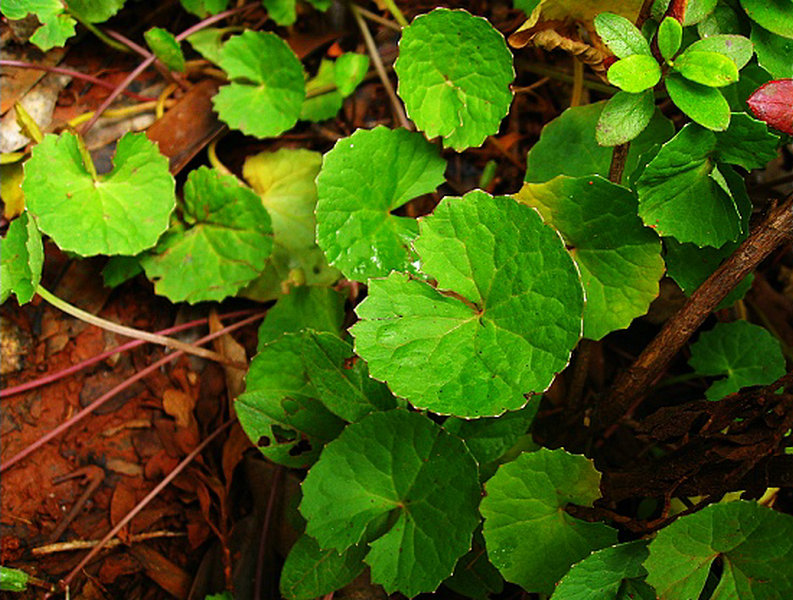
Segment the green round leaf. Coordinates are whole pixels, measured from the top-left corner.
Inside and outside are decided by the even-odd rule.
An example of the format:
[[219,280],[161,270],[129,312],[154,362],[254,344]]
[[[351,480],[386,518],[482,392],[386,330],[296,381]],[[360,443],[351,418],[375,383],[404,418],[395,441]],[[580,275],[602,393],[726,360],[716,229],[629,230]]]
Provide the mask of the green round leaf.
[[607,71],[609,82],[626,92],[637,93],[650,89],[657,84],[661,76],[661,70],[654,57],[641,54],[634,54],[617,61]]
[[754,50],[752,42],[746,37],[739,35],[713,35],[697,41],[692,44],[686,49],[684,54],[691,52],[713,52],[721,54],[731,59],[739,70],[746,66],[753,56]]
[[659,27],[657,36],[658,46],[663,58],[670,61],[680,48],[682,40],[682,35],[683,31],[682,26],[678,20],[672,17],[665,17]]
[[385,279],[369,281],[369,295],[355,310],[362,320],[352,327],[357,353],[369,362],[372,377],[386,381],[394,393],[409,400],[415,406],[438,413],[462,416],[492,416],[526,405],[526,394],[543,392],[566,363],[580,336],[583,299],[579,275],[558,234],[544,223],[535,211],[507,197],[494,197],[477,190],[461,198],[445,198],[430,216],[421,221],[421,235],[414,245],[422,259],[422,270],[437,281],[437,289],[397,272]]
[[741,5],[751,19],[767,30],[787,38],[793,38],[793,3],[789,0],[741,0]]
[[686,51],[674,62],[674,68],[686,78],[694,82],[711,87],[722,87],[737,81],[739,76],[737,67],[733,60],[726,56],[715,52],[697,51]]
[[296,333],[304,329],[311,329],[318,332],[327,332],[339,335],[342,327],[345,315],[344,307],[345,295],[331,288],[323,287],[298,286],[279,298],[275,306],[269,309],[257,333],[258,341],[257,351],[261,351],[265,344],[272,342],[285,333]]
[[[543,128],[539,140],[531,149],[528,155],[525,181],[533,183],[541,183],[549,180],[558,175],[568,175],[574,177],[596,175],[608,177],[613,149],[599,146],[596,140],[596,126],[604,109],[605,101],[591,104],[569,108]],[[641,156],[652,148],[669,140],[674,134],[674,125],[657,110],[649,124],[639,136],[634,139],[630,145],[625,167],[625,180],[637,169]]]
[[34,221],[27,212],[23,212],[20,216],[12,221],[9,226],[6,235],[2,240],[2,250],[0,250],[0,304],[4,303],[11,293],[15,295],[20,305],[29,302],[35,294],[41,278],[41,272],[44,259],[43,247],[40,233]]
[[213,104],[221,119],[232,128],[260,138],[274,137],[289,129],[297,122],[305,95],[305,86],[302,66],[298,58],[284,40],[276,34],[248,30],[232,38],[224,44],[219,53],[219,64],[226,72],[232,83],[221,87],[213,99]]
[[82,21],[93,23],[100,23],[106,21],[116,14],[123,6],[126,0],[69,0],[68,5],[68,10]]
[[666,88],[673,102],[688,116],[695,122],[711,130],[720,131],[727,129],[730,121],[730,106],[719,90],[687,80],[681,75],[677,73],[670,73],[665,79]]
[[317,187],[315,182],[322,160],[321,154],[305,149],[282,148],[274,152],[265,152],[247,157],[243,166],[243,177],[260,197],[271,218],[274,235],[273,251],[261,275],[241,292],[243,296],[261,301],[278,298],[293,285],[328,286],[340,278],[340,272],[328,265],[322,251],[315,242]]
[[[638,540],[597,550],[582,561],[574,565],[559,583],[550,600],[657,600],[654,591],[643,581],[648,572],[642,567],[642,562],[648,557],[647,540]],[[632,589],[636,595],[630,595]]]
[[622,16],[612,13],[604,12],[597,15],[594,21],[596,31],[602,40],[617,57],[624,58],[636,54],[640,54],[652,57],[652,53],[649,45],[642,34],[631,21]]
[[168,160],[143,133],[127,133],[117,143],[113,171],[105,175],[93,176],[93,165],[86,168],[76,135],[66,132],[58,136],[46,134],[42,142],[33,147],[31,158],[25,164],[25,176],[22,186],[28,208],[41,230],[52,238],[61,249],[74,252],[82,256],[123,254],[131,256],[154,246],[162,233],[168,228],[170,215],[175,205],[175,182],[169,171]]
[[521,437],[527,434],[536,413],[539,404],[538,400],[518,411],[510,411],[498,417],[474,419],[466,419],[454,417],[448,417],[444,423],[444,427],[450,432],[464,440],[471,453],[480,465],[485,465],[499,459],[519,441]]
[[342,551],[363,541],[370,547],[364,561],[370,565],[372,581],[382,585],[388,594],[398,590],[409,597],[435,590],[444,579],[451,575],[458,558],[469,550],[473,532],[480,520],[476,509],[480,499],[480,488],[476,463],[461,440],[420,414],[398,410],[372,414],[358,423],[347,426],[338,439],[328,444],[302,484],[303,498],[299,510],[307,520],[306,533],[317,539],[320,547]]
[[325,155],[317,183],[318,194],[316,239],[331,265],[340,269],[349,280],[364,281],[370,277],[382,277],[394,270],[415,272],[415,258],[410,246],[419,231],[416,219],[392,215],[393,211],[417,196],[434,191],[444,180],[445,163],[435,148],[418,133],[378,127],[372,130],[358,130],[353,135],[338,141],[332,150]]
[[657,297],[659,290],[658,282],[664,273],[664,262],[661,256],[660,239],[637,218],[637,199],[633,192],[599,177],[571,178],[560,176],[544,184],[526,184],[515,197],[520,201],[537,209],[545,221],[559,231],[580,271],[587,299],[584,310],[584,336],[596,340],[617,329],[626,328],[633,319],[646,313],[651,302]]
[[268,16],[278,25],[285,26],[294,24],[297,19],[296,0],[262,0],[262,3],[267,11]]
[[502,35],[487,20],[472,15],[466,11],[438,8],[429,13],[416,17],[410,25],[403,29],[399,47],[399,56],[394,66],[398,79],[398,93],[405,103],[408,115],[429,138],[442,136],[444,147],[451,147],[458,151],[481,145],[487,136],[497,132],[501,121],[507,114],[513,96],[510,85],[515,76],[511,54]]
[[715,559],[722,559],[723,570],[715,590],[710,597],[715,599],[750,598],[757,600],[781,600],[793,597],[793,576],[790,567],[793,562],[793,517],[767,508],[752,502],[737,501],[711,505],[696,513],[682,517],[670,525],[660,530],[649,546],[650,556],[643,564],[648,572],[647,582],[654,586],[661,600],[689,600],[700,597]]
[[587,458],[558,450],[541,449],[535,452],[522,454],[515,461],[501,465],[495,475],[485,484],[486,494],[479,509],[484,519],[483,533],[490,559],[508,581],[519,584],[528,592],[550,594],[558,580],[567,572],[571,565],[588,556],[590,552],[616,543],[616,530],[601,523],[590,523],[573,518],[563,510],[568,503],[589,506],[600,497],[599,487],[600,475]]
[[154,27],[144,32],[144,37],[149,47],[159,60],[171,70],[181,72],[185,72],[185,59],[180,46],[174,35],[164,29],[158,27]]
[[221,174],[205,166],[190,172],[184,188],[184,200],[182,214],[187,226],[174,227],[162,238],[153,252],[142,257],[140,262],[148,278],[154,282],[156,293],[166,296],[173,302],[186,301],[190,303],[213,300],[219,301],[233,295],[260,274],[272,249],[272,231],[269,216],[257,195],[250,189],[241,185],[234,176]]
[[280,577],[280,591],[289,600],[311,600],[340,589],[349,583],[362,572],[365,567],[363,559],[366,550],[365,546],[352,546],[340,554],[331,549],[322,550],[314,539],[304,534],[295,543],[285,561]]
[[655,103],[652,90],[647,90],[636,94],[621,91],[614,95],[606,104],[597,123],[596,138],[599,145],[604,146],[614,146],[628,142],[636,138],[647,127],[655,112]]
[[669,142],[663,146],[657,155],[647,166],[635,186],[639,196],[639,215],[646,225],[654,229],[662,236],[671,236],[681,242],[691,242],[701,246],[719,247],[730,241],[736,240],[742,231],[741,214],[722,175],[714,167],[714,157],[717,141],[713,133],[694,124],[688,124]]
[[759,65],[772,75],[774,79],[793,78],[793,43],[793,39],[774,34],[755,24],[752,28],[751,40],[754,44],[757,55]]
[[226,29],[207,27],[196,32],[187,37],[186,41],[191,45],[193,49],[210,62],[217,64],[220,60],[220,53],[223,43],[223,38],[226,33]]
[[740,166],[747,170],[763,168],[778,155],[777,147],[780,137],[770,132],[766,123],[752,117],[745,113],[733,113],[727,131],[716,133],[718,160]]
[[698,374],[713,376],[727,376],[713,384],[706,392],[706,397],[710,400],[718,400],[745,387],[770,384],[786,373],[785,360],[779,341],[764,328],[747,322],[739,320],[731,323],[720,323],[713,329],[700,335],[699,339],[691,347],[691,356],[688,363]]

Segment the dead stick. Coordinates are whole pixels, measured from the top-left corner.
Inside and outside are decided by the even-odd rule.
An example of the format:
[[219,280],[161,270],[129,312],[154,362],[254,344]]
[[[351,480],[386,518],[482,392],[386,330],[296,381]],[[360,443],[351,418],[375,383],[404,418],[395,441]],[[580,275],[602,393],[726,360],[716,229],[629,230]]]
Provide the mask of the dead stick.
[[605,402],[601,404],[596,422],[601,429],[616,423],[647,391],[678,352],[707,317],[738,283],[779,246],[793,237],[793,196],[781,206],[772,211],[766,219],[716,271],[693,293],[684,306],[670,319],[629,369],[618,376]]

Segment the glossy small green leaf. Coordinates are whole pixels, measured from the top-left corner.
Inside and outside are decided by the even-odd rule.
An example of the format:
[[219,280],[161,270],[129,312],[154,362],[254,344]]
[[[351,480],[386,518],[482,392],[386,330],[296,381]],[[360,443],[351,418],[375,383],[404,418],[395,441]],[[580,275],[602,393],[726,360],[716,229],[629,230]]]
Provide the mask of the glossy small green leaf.
[[712,330],[702,333],[692,346],[689,364],[698,374],[710,376],[726,376],[711,385],[706,392],[706,397],[710,400],[718,400],[745,387],[770,384],[786,373],[785,360],[779,341],[765,328],[741,320],[728,323],[719,323]]
[[68,131],[58,136],[47,134],[42,142],[33,147],[31,158],[25,163],[25,178],[22,185],[29,211],[35,218],[40,230],[50,236],[61,249],[74,252],[82,256],[123,254],[132,255],[154,246],[162,233],[168,228],[170,215],[175,205],[175,182],[168,169],[168,160],[143,133],[127,133],[117,143],[113,171],[105,175],[93,175],[93,165],[86,165],[76,136]]
[[301,108],[300,119],[317,122],[333,118],[342,107],[344,97],[335,88],[335,64],[332,60],[322,59],[317,74],[306,82],[306,88],[307,96],[304,100]]
[[277,25],[284,26],[288,26],[294,24],[297,19],[297,12],[296,10],[297,0],[261,0],[264,6],[268,15]]
[[696,513],[684,516],[660,530],[649,546],[650,555],[643,565],[648,572],[647,582],[654,586],[660,600],[688,600],[699,598],[715,560],[719,559],[724,566],[717,586],[709,597],[715,600],[750,598],[757,600],[781,600],[793,597],[793,578],[790,567],[793,562],[793,517],[751,502],[735,501],[711,505]]
[[602,40],[617,57],[624,58],[638,54],[653,57],[648,42],[631,21],[622,16],[607,12],[602,12],[593,20],[596,31]]
[[180,0],[181,5],[189,12],[201,18],[205,18],[210,15],[213,15],[226,10],[229,0]]
[[306,350],[306,333],[288,333],[263,346],[251,362],[246,378],[246,390],[234,402],[235,411],[242,427],[255,446],[271,461],[293,468],[304,468],[312,464],[318,457],[324,444],[336,438],[344,427],[344,422],[325,407],[308,377],[303,356]]
[[[647,547],[648,541],[638,540],[597,550],[580,562],[574,565],[558,584],[550,600],[657,600],[651,587],[644,582],[647,572],[641,565],[649,554]],[[630,595],[631,591],[638,595]]]
[[[527,157],[526,182],[541,183],[549,180],[558,175],[581,176],[598,175],[608,177],[612,154],[612,148],[599,146],[596,140],[596,128],[606,102],[599,102],[591,104],[569,108],[543,128],[538,142],[533,145]],[[656,109],[648,126],[630,145],[625,167],[625,179],[636,170],[642,155],[652,148],[669,140],[674,134],[674,125]]]
[[622,91],[616,93],[606,104],[597,123],[596,134],[597,143],[602,146],[614,146],[628,142],[636,138],[647,127],[655,113],[655,104],[653,92],[649,89],[636,94]]
[[242,186],[234,176],[221,174],[204,166],[190,172],[184,188],[184,200],[181,213],[186,226],[174,227],[166,233],[152,252],[142,257],[140,262],[148,278],[154,282],[156,293],[166,296],[173,302],[186,301],[190,303],[213,300],[220,301],[237,293],[241,288],[255,279],[263,269],[273,246],[270,217],[257,195],[249,188]]
[[185,59],[180,46],[174,35],[164,29],[158,27],[154,27],[144,32],[144,37],[149,47],[159,60],[171,70],[181,72],[185,72]]
[[339,271],[329,266],[322,251],[316,244],[315,240],[317,187],[315,182],[323,157],[318,153],[304,149],[282,148],[274,152],[265,152],[247,157],[243,166],[243,177],[259,195],[263,204],[271,216],[274,239],[273,253],[269,259],[261,276],[243,290],[242,295],[261,301],[273,299],[288,291],[292,285],[328,286],[334,283],[340,276]]
[[283,39],[276,34],[247,30],[225,42],[220,51],[219,64],[227,74],[231,83],[222,87],[213,98],[213,104],[221,119],[234,129],[259,138],[274,137],[289,129],[297,122],[305,95],[305,86],[302,65],[295,54]]
[[30,577],[25,571],[4,566],[0,566],[0,591],[22,592],[27,590],[27,588]]
[[695,122],[711,130],[720,131],[727,129],[730,121],[730,106],[724,97],[718,89],[693,82],[688,80],[678,73],[670,73],[665,79],[666,88],[674,104]]
[[275,340],[284,333],[296,333],[303,329],[311,329],[318,332],[327,332],[339,335],[343,324],[345,296],[332,288],[324,287],[298,286],[281,296],[273,307],[269,309],[258,331],[258,351],[262,350],[263,346]]
[[646,225],[656,230],[659,235],[673,237],[681,242],[692,242],[699,246],[719,247],[730,241],[736,240],[742,231],[741,214],[726,184],[722,185],[723,178],[715,168],[714,155],[717,143],[715,134],[694,124],[688,124],[669,142],[663,146],[657,155],[647,166],[636,184],[639,200],[639,215]]
[[659,27],[657,36],[658,46],[662,56],[667,61],[671,60],[680,48],[682,40],[682,35],[683,31],[682,26],[678,20],[672,17],[665,17]]
[[710,14],[711,14],[716,6],[718,0],[688,0],[687,2],[683,24],[686,27],[698,24]]
[[34,221],[27,212],[24,212],[10,223],[6,235],[2,240],[2,249],[0,253],[0,304],[4,303],[11,293],[15,295],[20,305],[29,302],[35,294],[41,278],[41,271],[44,258],[43,247],[40,233]]
[[498,417],[474,419],[464,419],[450,416],[444,423],[444,427],[450,432],[464,440],[471,453],[480,465],[490,463],[500,458],[524,435],[528,432],[537,410],[539,402],[534,401],[521,410],[508,412]]
[[544,224],[536,212],[508,197],[493,197],[475,190],[462,198],[445,198],[421,224],[421,234],[414,244],[422,260],[422,271],[437,281],[437,289],[399,273],[369,281],[369,296],[355,309],[361,320],[352,327],[357,353],[369,362],[372,377],[386,381],[394,393],[409,400],[414,406],[457,416],[493,416],[525,406],[528,394],[544,391],[566,363],[580,335],[583,300],[579,275],[557,232]]
[[704,38],[693,43],[685,50],[684,54],[691,52],[713,52],[721,54],[731,59],[739,70],[746,66],[753,56],[754,50],[752,42],[746,37],[739,35],[733,35],[724,34],[720,35],[714,35]]
[[718,160],[742,167],[747,170],[764,168],[771,161],[777,157],[778,152],[779,136],[770,132],[766,123],[752,117],[745,113],[733,113],[728,130],[716,134],[717,144],[716,149]]
[[759,65],[772,75],[774,79],[793,78],[793,42],[793,38],[776,35],[756,24],[752,26],[751,39],[754,45]]
[[363,560],[366,550],[365,545],[353,546],[339,553],[332,549],[322,550],[313,538],[304,534],[299,538],[290,551],[283,566],[280,577],[280,591],[287,600],[312,600],[340,589],[349,583],[362,572],[365,567]]
[[224,29],[208,27],[198,31],[187,37],[186,40],[193,48],[197,52],[206,59],[213,63],[218,64],[220,60],[220,53],[223,43],[223,38],[226,33]]
[[365,77],[369,67],[369,58],[366,54],[362,54],[351,52],[347,52],[338,57],[335,62],[334,78],[338,91],[342,96],[346,97],[352,94]]
[[393,211],[419,195],[433,192],[444,180],[445,161],[439,156],[436,148],[420,135],[403,129],[393,130],[381,126],[371,130],[359,130],[349,137],[341,139],[324,157],[321,171],[317,179],[318,198],[316,239],[331,265],[340,269],[349,280],[364,281],[370,277],[383,277],[393,270],[415,272],[415,257],[410,245],[419,231],[416,219],[393,215]]
[[674,61],[674,68],[688,80],[711,87],[722,87],[737,81],[739,76],[738,68],[732,59],[722,54],[704,51],[687,51]]
[[749,17],[763,28],[771,32],[784,37],[793,39],[793,3],[789,0],[740,0],[741,5]]
[[581,274],[587,300],[584,310],[584,337],[597,340],[614,330],[625,328],[637,317],[645,314],[659,291],[658,282],[664,273],[664,263],[661,257],[661,245],[657,235],[645,226],[637,216],[637,199],[633,192],[599,177],[573,178],[561,176],[543,184],[526,184],[515,197],[520,201],[538,210],[545,221],[559,231]]
[[416,17],[410,25],[403,29],[399,45],[399,56],[393,67],[398,77],[398,93],[404,102],[408,115],[429,139],[441,136],[444,147],[451,147],[458,151],[480,146],[487,136],[497,132],[502,119],[506,116],[513,97],[510,85],[515,76],[511,53],[502,34],[483,18],[474,16],[466,11],[437,8],[431,12]]
[[328,444],[302,484],[303,498],[299,510],[307,520],[306,533],[317,539],[320,547],[342,551],[363,541],[369,549],[364,561],[371,566],[371,580],[383,586],[388,594],[398,590],[409,597],[432,591],[451,574],[459,557],[469,551],[473,531],[480,520],[476,509],[481,496],[476,463],[461,440],[447,432],[423,414],[398,410],[372,414],[358,423],[347,426],[338,439]]
[[661,78],[661,70],[654,57],[641,54],[633,54],[612,64],[607,73],[609,82],[626,92],[637,93],[647,90],[655,86]]
[[593,551],[616,543],[616,530],[601,523],[591,523],[579,520],[567,514],[563,509],[570,503],[589,507],[600,495],[599,486],[600,475],[589,460],[582,456],[570,454],[562,450],[549,450],[542,448],[535,452],[522,454],[515,460],[500,466],[497,472],[485,485],[486,494],[481,503],[480,511],[484,519],[483,533],[489,558],[506,579],[521,586],[528,592],[551,594],[555,585],[573,564],[585,558]]

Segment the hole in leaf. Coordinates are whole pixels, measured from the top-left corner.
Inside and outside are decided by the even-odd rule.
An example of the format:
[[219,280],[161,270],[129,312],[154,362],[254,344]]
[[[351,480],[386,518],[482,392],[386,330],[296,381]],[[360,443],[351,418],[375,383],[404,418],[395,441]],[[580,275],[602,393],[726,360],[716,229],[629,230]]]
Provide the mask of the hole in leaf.
[[271,443],[271,439],[267,436],[262,436],[258,439],[257,443],[257,447],[268,447]]
[[281,427],[277,425],[273,425],[271,429],[277,443],[280,444],[291,442],[297,439],[297,433],[293,430],[288,429]]
[[305,439],[301,439],[299,442],[289,449],[289,455],[294,457],[312,450],[312,447],[309,441]]
[[724,562],[722,556],[718,555],[713,561],[710,566],[710,569],[704,586],[697,600],[709,600],[715,591],[724,571]]

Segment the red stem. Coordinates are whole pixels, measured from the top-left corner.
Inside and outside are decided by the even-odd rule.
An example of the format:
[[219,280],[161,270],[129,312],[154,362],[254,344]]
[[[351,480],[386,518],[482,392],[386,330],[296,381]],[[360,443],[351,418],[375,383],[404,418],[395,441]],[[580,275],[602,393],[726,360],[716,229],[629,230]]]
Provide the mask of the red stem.
[[140,55],[144,58],[148,58],[152,53],[145,48],[139,45],[123,35],[113,30],[108,30],[104,30],[108,36],[118,41]]
[[[0,390],[0,398],[5,398],[46,385],[86,368],[115,354],[130,350],[147,343],[143,340],[134,340],[115,347],[100,354],[80,362],[65,369],[28,382]],[[160,335],[167,335],[202,325],[207,323],[208,319],[204,318],[175,326],[155,332]],[[219,316],[220,320],[236,318],[250,314],[252,310],[242,310]]]
[[[33,69],[62,74],[70,76],[74,78],[84,80],[107,89],[114,90],[117,86],[93,76],[74,70],[67,69],[59,67],[42,65],[22,61],[1,59],[0,66]],[[128,96],[142,102],[154,101],[157,98],[141,95],[124,89],[123,93]]]
[[[107,402],[119,393],[150,373],[184,355],[184,351],[177,351],[166,356],[140,371],[101,396],[90,404],[51,431],[28,446],[5,463],[0,464],[0,473],[7,470],[56,437],[67,430]],[[259,313],[254,315],[201,338],[195,342],[195,345],[202,345],[224,334],[235,330],[263,317],[266,313]]]

